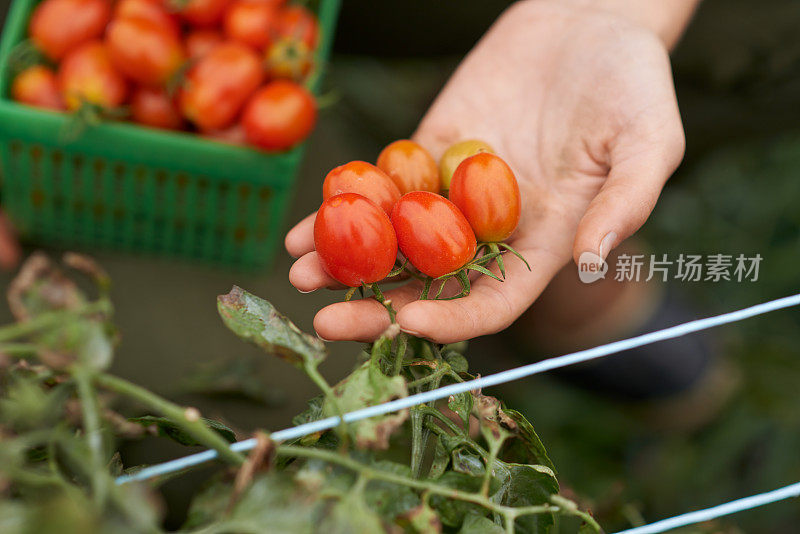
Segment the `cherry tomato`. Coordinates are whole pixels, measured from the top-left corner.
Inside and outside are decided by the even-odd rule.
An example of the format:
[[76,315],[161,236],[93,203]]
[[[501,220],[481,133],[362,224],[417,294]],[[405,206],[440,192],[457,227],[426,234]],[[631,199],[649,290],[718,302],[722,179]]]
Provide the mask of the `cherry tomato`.
[[179,21],[176,15],[167,11],[164,6],[164,3],[160,0],[119,0],[114,9],[114,19],[131,18],[143,18],[161,26],[169,28],[176,34],[180,33]]
[[411,140],[398,140],[385,147],[377,159],[377,166],[392,178],[402,194],[414,191],[428,191],[436,193],[440,192],[440,186],[438,166],[433,158],[423,147]]
[[354,193],[344,193],[325,200],[317,213],[314,226],[314,239],[315,247],[326,273],[344,285],[355,287],[380,281],[385,278],[393,268],[397,254],[397,240],[391,223],[385,212],[374,203],[362,196]]
[[404,195],[396,204],[391,215],[391,220],[396,233],[400,250],[407,259],[421,272],[431,277],[435,278],[459,269],[473,258],[476,252],[476,238],[466,219],[454,204],[443,197],[434,193],[423,191],[416,191]]
[[57,81],[55,73],[49,68],[40,65],[36,65],[28,68],[19,73],[14,79],[11,88],[11,95],[14,100],[31,106],[56,110],[65,110],[65,105]]
[[236,0],[226,11],[224,19],[224,32],[231,39],[253,47],[260,50],[267,46],[270,40],[271,30],[279,14],[277,4],[263,0]]
[[111,16],[111,2],[107,0],[44,0],[34,10],[29,25],[29,33],[34,44],[52,60],[60,60],[71,50],[84,43],[100,37],[109,21]]
[[294,38],[282,38],[272,44],[268,49],[266,54],[266,58],[268,74],[273,78],[288,79],[300,82],[308,75],[312,68],[313,62],[313,54],[304,41]]
[[218,24],[222,19],[223,15],[231,0],[189,0],[184,3],[180,3],[179,13],[184,20],[197,27],[209,27]]
[[214,30],[209,30],[201,29],[190,32],[186,37],[185,44],[186,52],[190,59],[198,59],[206,55],[211,51],[224,42],[222,34]]
[[220,45],[196,62],[187,72],[179,98],[179,106],[184,116],[204,131],[208,131],[224,129],[233,124],[248,99],[260,85],[264,77],[264,71],[258,55],[248,47],[239,43],[227,42]]
[[181,129],[183,122],[173,98],[170,97],[164,88],[140,87],[133,92],[130,103],[131,117],[135,122],[149,126],[166,129]]
[[67,55],[60,65],[57,76],[62,95],[69,110],[76,110],[82,106],[84,102],[100,106],[107,109],[118,107],[124,103],[128,92],[127,84],[123,76],[116,71],[111,62],[108,51],[104,43],[100,41],[91,41],[82,45]]
[[460,163],[465,159],[475,154],[483,152],[494,153],[493,148],[485,142],[478,140],[465,140],[450,146],[443,154],[439,162],[440,170],[441,186],[443,190],[449,190],[453,174]]
[[307,9],[301,6],[295,5],[284,8],[280,13],[275,26],[275,38],[281,38],[288,37],[302,40],[307,45],[309,49],[314,50],[318,44],[319,30],[318,23],[315,15]]
[[254,145],[267,150],[285,150],[304,140],[311,132],[316,121],[317,112],[314,98],[305,88],[293,82],[285,80],[277,80],[269,83],[255,93],[246,105],[242,117],[242,121],[248,141]]
[[378,168],[366,162],[360,161],[351,161],[330,171],[325,178],[323,185],[323,198],[327,199],[345,192],[359,194],[367,198],[382,208],[387,214],[391,213],[394,206],[401,197],[401,193],[390,177]]
[[488,153],[480,153],[466,159],[457,167],[450,185],[449,198],[461,211],[469,222],[478,240],[485,242],[501,242],[511,235],[519,222],[521,207],[520,193],[517,181],[510,167],[498,156]]
[[106,41],[112,62],[117,69],[132,80],[145,85],[163,85],[181,66],[186,58],[178,36],[170,28],[147,19],[130,17],[114,20],[109,26],[106,36]]

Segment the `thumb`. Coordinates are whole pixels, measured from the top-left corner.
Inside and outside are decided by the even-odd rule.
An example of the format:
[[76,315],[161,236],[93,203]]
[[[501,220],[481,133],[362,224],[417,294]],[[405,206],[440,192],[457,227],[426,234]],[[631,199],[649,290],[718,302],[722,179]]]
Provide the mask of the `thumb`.
[[665,146],[645,152],[641,152],[611,167],[607,179],[597,195],[590,203],[578,226],[573,246],[573,258],[577,264],[582,253],[591,251],[605,260],[611,250],[633,234],[645,223],[654,208],[666,181],[681,161],[683,154],[683,138],[681,134],[680,141],[671,148]]

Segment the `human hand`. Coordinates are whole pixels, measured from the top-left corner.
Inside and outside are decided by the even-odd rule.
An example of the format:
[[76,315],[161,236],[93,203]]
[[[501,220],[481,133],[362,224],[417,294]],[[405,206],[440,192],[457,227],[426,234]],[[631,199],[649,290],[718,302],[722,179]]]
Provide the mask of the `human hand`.
[[[587,250],[603,257],[644,223],[655,205],[663,185],[682,159],[685,142],[673,86],[667,50],[655,33],[609,11],[545,0],[527,0],[511,7],[503,14],[458,68],[420,124],[413,138],[438,158],[449,145],[471,137],[487,141],[515,171],[522,196],[522,218],[509,243],[529,261],[532,272],[519,259],[506,254],[506,280],[502,283],[484,276],[474,282],[470,296],[450,301],[418,301],[421,286],[416,280],[386,293],[398,311],[396,319],[403,331],[445,343],[497,332],[507,327],[529,307],[561,267]],[[389,318],[382,306],[371,299],[330,304],[316,314],[314,325],[320,337],[331,340],[374,340],[388,327]],[[286,237],[287,251],[298,259],[290,271],[290,282],[302,292],[339,285],[325,273],[313,248],[313,215],[300,222]]]

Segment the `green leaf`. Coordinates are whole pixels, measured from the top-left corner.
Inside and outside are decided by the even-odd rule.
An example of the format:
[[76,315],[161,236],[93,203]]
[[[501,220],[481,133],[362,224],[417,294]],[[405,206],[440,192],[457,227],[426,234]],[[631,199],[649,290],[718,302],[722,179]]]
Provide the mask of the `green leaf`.
[[433,459],[428,475],[429,478],[436,479],[442,476],[450,462],[450,455],[447,449],[441,439],[437,439],[436,442]]
[[[438,512],[443,524],[452,527],[459,527],[462,523],[467,515],[471,513],[477,515],[486,515],[486,510],[479,505],[467,502],[449,498],[438,495],[432,495],[429,500],[429,505]],[[469,476],[465,474],[452,471],[446,471],[436,482],[447,487],[473,493],[479,491],[482,483],[481,478]]]
[[[519,507],[545,504],[550,502],[550,496],[558,493],[559,486],[554,474],[549,468],[537,465],[510,464],[500,463],[497,471],[502,473],[501,485],[492,496],[492,500],[506,506]],[[547,534],[554,524],[554,518],[552,513],[545,513],[523,516],[519,517],[515,523],[515,531],[522,534]]]
[[468,514],[464,520],[461,528],[458,532],[461,534],[504,534],[505,532],[504,528],[487,517],[473,514]]
[[463,427],[468,430],[469,426],[469,419],[473,404],[473,398],[471,392],[466,392],[452,396],[448,402],[448,408],[460,416],[463,423]]
[[[195,440],[192,436],[186,433],[179,426],[169,419],[163,417],[149,416],[144,416],[140,417],[132,418],[128,420],[146,427],[152,426],[156,426],[158,431],[159,436],[167,437],[183,445],[190,446],[197,446],[202,444]],[[208,428],[214,430],[229,442],[234,443],[236,439],[235,433],[227,426],[217,421],[205,418],[201,418]]]
[[452,467],[454,471],[467,474],[472,476],[479,477],[483,475],[486,471],[484,463],[480,456],[463,447],[458,447],[452,451]]
[[327,353],[323,342],[316,337],[302,332],[287,318],[276,310],[272,304],[234,285],[229,293],[218,297],[217,301],[219,314],[228,328],[241,338],[258,346],[264,350],[302,369],[306,365],[317,365],[326,358]]
[[518,411],[503,407],[502,410],[505,415],[517,424],[514,434],[515,438],[507,441],[503,451],[506,458],[509,455],[519,457],[514,459],[519,463],[537,463],[545,466],[556,472],[555,466],[548,455],[545,447],[529,421]]
[[319,526],[318,532],[322,532],[326,534],[373,534],[385,531],[380,518],[366,503],[359,493],[347,493],[338,503],[333,506],[328,515]]
[[453,350],[449,350],[443,349],[445,361],[450,365],[454,372],[459,373],[459,374],[468,372],[468,362],[466,358],[460,353]]
[[[322,404],[325,417],[339,415],[338,410],[348,412],[407,396],[406,381],[400,376],[388,377],[368,361],[359,366],[352,374],[333,387],[334,402],[329,398]],[[408,410],[370,418],[346,425],[358,448],[381,449],[388,448],[389,438],[408,417]]]

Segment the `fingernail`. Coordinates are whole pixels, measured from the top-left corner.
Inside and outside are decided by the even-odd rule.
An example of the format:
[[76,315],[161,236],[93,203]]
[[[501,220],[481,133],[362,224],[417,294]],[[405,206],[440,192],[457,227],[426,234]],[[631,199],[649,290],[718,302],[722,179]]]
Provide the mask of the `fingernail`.
[[403,332],[410,335],[417,337],[422,337],[422,335],[418,332],[409,329],[403,328],[401,325],[400,330]]
[[317,332],[316,335],[321,341],[328,343],[333,342],[330,340],[326,339],[318,334]]
[[299,292],[302,294],[308,294],[313,292],[316,290],[310,290],[306,291],[298,289],[298,293]]
[[617,235],[616,232],[608,232],[601,241],[598,250],[598,254],[604,262],[612,249],[617,239]]

